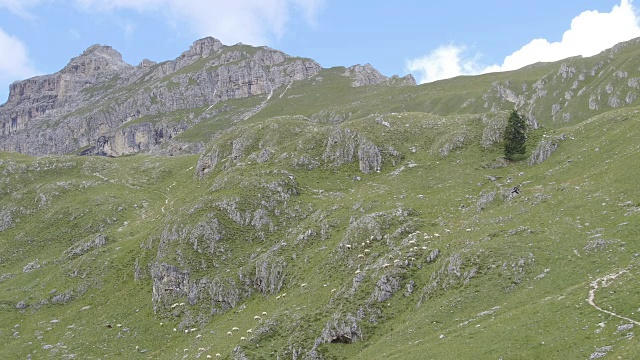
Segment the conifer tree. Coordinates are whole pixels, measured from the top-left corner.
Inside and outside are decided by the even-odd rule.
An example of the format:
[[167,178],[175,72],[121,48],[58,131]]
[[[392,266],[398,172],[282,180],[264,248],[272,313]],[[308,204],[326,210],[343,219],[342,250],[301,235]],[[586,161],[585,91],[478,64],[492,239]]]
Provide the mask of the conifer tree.
[[510,114],[504,133],[504,150],[505,158],[509,160],[513,160],[515,155],[518,154],[525,155],[526,129],[526,123],[523,117],[514,109]]

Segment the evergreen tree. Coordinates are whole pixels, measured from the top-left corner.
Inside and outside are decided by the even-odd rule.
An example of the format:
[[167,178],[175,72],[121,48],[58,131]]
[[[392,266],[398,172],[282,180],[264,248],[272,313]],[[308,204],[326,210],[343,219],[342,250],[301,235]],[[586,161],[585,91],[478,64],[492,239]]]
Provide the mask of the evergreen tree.
[[504,133],[504,150],[505,158],[512,160],[515,155],[518,154],[525,155],[526,127],[526,123],[523,117],[514,109],[510,114]]

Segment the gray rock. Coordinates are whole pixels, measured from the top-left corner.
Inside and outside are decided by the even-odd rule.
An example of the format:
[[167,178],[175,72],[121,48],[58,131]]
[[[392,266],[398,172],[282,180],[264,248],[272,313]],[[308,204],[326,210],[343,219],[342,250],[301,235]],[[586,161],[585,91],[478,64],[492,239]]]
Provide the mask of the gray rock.
[[383,302],[387,300],[397,291],[401,288],[400,282],[400,278],[387,274],[383,274],[378,281],[370,298],[370,301]]
[[560,141],[564,140],[564,135],[563,135],[552,138],[544,139],[538,144],[536,148],[532,153],[527,164],[532,165],[540,164],[550,157],[552,153],[558,149]]
[[317,74],[322,67],[310,60],[293,58],[281,52],[266,47],[254,48],[239,46],[225,47],[216,39],[206,38],[194,42],[190,49],[174,60],[156,64],[147,60],[135,67],[125,63],[118,52],[109,47],[96,45],[89,48],[58,73],[37,77],[11,84],[9,101],[0,107],[0,150],[20,152],[35,155],[71,153],[83,147],[83,154],[91,154],[115,156],[153,150],[200,121],[195,112],[177,119],[171,114],[179,110],[210,107],[218,102],[258,95],[270,96],[275,89],[292,82],[307,79]]
[[357,320],[353,315],[349,314],[344,315],[337,313],[333,315],[333,319],[327,322],[322,332],[320,339],[323,343],[341,343],[350,344],[363,340],[363,334],[358,324]]

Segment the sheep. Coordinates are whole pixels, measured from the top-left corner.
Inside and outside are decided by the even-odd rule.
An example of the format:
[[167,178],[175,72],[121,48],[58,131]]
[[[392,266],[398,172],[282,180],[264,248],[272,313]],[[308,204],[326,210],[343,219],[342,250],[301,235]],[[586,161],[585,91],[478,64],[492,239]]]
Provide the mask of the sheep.
[[198,351],[201,352],[207,350],[204,348],[199,348]]
[[211,359],[212,358],[211,355],[207,355],[206,357],[207,359]]
[[383,268],[387,268],[391,266],[392,265],[388,263],[384,263],[386,264],[383,264]]
[[173,328],[173,331],[176,332],[178,330],[175,328]]
[[368,254],[372,251],[369,249],[365,249],[364,252],[366,254]]
[[286,293],[285,293],[281,295],[283,299],[286,295]]
[[335,288],[331,290],[331,293],[333,293],[337,291],[337,289]]
[[401,264],[401,260],[397,259],[393,262],[395,267],[396,266],[397,266]]
[[307,285],[308,284],[304,283],[302,284],[301,285],[302,289],[303,288],[307,286]]
[[196,339],[200,339],[202,336],[202,334],[198,334],[196,337]]
[[280,300],[281,296],[280,295],[276,297],[276,300]]
[[389,254],[388,257],[389,259],[393,259],[393,255],[391,254]]
[[234,334],[230,331],[228,332],[227,333],[228,336],[232,336]]
[[249,334],[253,332],[252,329],[248,329],[246,332],[248,333],[246,334]]
[[122,327],[122,324],[118,324],[115,326],[119,327]]
[[356,275],[361,273],[361,270],[357,270],[355,273]]
[[425,246],[422,246],[421,248],[422,250],[426,250],[429,248]]
[[264,312],[263,310],[262,315],[263,316],[267,316],[267,312]]
[[365,247],[365,243],[363,241],[361,244],[361,247]]
[[345,245],[345,248],[350,250],[352,247],[350,244],[346,244],[348,245]]
[[220,358],[221,356],[221,354],[217,353],[216,352],[216,356],[215,354],[216,358]]
[[186,304],[184,303],[179,303],[179,306],[183,306]]
[[246,337],[241,337],[240,339],[241,341],[245,341],[246,339]]
[[364,259],[365,256],[362,254],[358,254],[358,259]]
[[177,303],[175,303],[171,305],[171,309],[172,309],[178,306],[180,304]]
[[410,245],[415,245],[416,243],[416,241],[415,240],[411,240],[407,243]]
[[194,332],[197,331],[197,328],[192,328],[191,327],[190,332]]
[[261,317],[256,315],[255,317],[254,315],[254,320],[255,320],[259,321],[263,319]]
[[239,331],[239,328],[238,327],[234,327],[233,326],[232,331]]
[[189,329],[185,329],[184,332],[185,333],[189,333]]
[[437,233],[434,233],[433,236],[435,237],[439,237],[441,236]]

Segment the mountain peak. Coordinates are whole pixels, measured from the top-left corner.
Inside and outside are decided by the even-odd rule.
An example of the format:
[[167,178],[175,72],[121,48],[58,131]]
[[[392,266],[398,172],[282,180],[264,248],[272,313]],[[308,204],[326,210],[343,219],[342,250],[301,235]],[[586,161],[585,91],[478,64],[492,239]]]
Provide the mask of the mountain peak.
[[222,49],[223,45],[220,40],[212,37],[205,37],[194,42],[187,51],[182,54],[184,56],[189,56],[187,57],[195,56],[199,56],[206,57],[213,53],[218,52]]
[[130,66],[130,65],[123,61],[121,54],[110,46],[96,44],[89,47],[80,55],[71,59],[71,60],[62,71],[64,73],[89,75],[114,72]]

